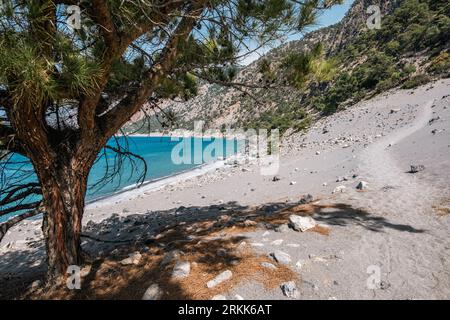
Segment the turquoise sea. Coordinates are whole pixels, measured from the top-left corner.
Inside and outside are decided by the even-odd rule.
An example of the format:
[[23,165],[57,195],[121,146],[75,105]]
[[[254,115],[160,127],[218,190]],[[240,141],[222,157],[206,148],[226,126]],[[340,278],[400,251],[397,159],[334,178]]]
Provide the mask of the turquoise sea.
[[[194,138],[185,138],[181,139],[169,137],[118,137],[114,140],[110,140],[109,145],[116,147],[117,143],[123,147],[127,147],[133,153],[137,154],[146,161],[148,170],[142,181],[148,182],[166,177],[172,176],[198,167],[204,164],[215,161],[219,158],[224,158],[234,155],[239,147],[237,141],[214,138],[210,139]],[[140,160],[131,161],[127,158],[121,163],[119,173],[105,180],[105,172],[111,173],[117,164],[116,153],[110,150],[100,154],[91,171],[88,182],[89,187],[86,198],[88,202],[111,195],[122,190],[132,188],[142,174],[144,166]],[[12,160],[15,164],[0,163],[0,187],[4,188],[9,185],[26,182],[37,181],[32,165],[24,158],[18,155],[13,155]],[[29,202],[36,201],[37,197],[30,197],[25,200]],[[0,222],[7,220],[11,215],[0,217]],[[173,150],[179,157],[172,157]]]

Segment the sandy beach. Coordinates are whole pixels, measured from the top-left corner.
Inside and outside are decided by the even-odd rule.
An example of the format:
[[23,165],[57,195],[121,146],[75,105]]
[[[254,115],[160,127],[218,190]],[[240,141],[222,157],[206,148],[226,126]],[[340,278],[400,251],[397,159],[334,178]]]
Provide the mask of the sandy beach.
[[[94,257],[121,256],[124,243],[143,253],[148,251],[149,239],[157,240],[162,229],[208,218],[218,220],[223,216],[244,212],[267,216],[287,212],[295,213],[296,206],[305,204],[301,200],[305,194],[311,194],[315,200],[307,204],[308,215],[327,232],[299,232],[289,228],[273,229],[266,223],[255,223],[250,230],[238,233],[257,255],[266,256],[278,250],[290,257],[286,265],[296,276],[297,299],[450,299],[450,243],[448,238],[450,224],[450,79],[437,81],[414,90],[392,90],[320,120],[304,133],[291,135],[284,138],[279,172],[275,176],[262,176],[256,163],[240,164],[230,160],[221,161],[88,204],[84,217],[85,235],[82,246]],[[42,277],[45,255],[39,219],[24,221],[10,230],[0,244],[0,298],[14,296],[14,290],[5,288],[13,283],[23,287]],[[220,287],[223,291],[215,293],[232,300],[237,295],[246,299],[289,299],[278,286],[268,289],[260,281],[242,279],[229,287]],[[376,289],[368,286],[372,270],[379,270],[381,281]],[[411,173],[411,165],[420,167],[419,172]],[[222,240],[237,234],[224,232]],[[143,289],[152,283],[141,282]],[[137,289],[137,296],[144,294]],[[188,241],[196,241],[193,235]]]

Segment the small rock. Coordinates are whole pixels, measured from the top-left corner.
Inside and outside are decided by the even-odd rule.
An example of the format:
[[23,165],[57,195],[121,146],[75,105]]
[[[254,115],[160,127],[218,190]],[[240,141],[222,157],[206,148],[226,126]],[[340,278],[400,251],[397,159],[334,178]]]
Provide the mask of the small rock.
[[320,151],[316,151],[316,155],[320,155]]
[[294,185],[298,183],[296,181],[292,181],[291,180],[290,185]]
[[430,125],[439,120],[440,120],[440,118],[438,115],[437,117],[433,117],[430,121],[429,119],[429,125]]
[[270,244],[278,246],[282,244],[284,240],[282,239],[278,239],[276,240],[275,240]]
[[42,281],[40,280],[36,280],[32,282],[30,286],[31,289],[34,290],[38,288],[42,285]]
[[425,166],[423,165],[412,165],[410,166],[411,168],[409,172],[412,173],[417,173],[425,170]]
[[296,285],[294,281],[291,281],[281,284],[281,289],[284,295],[290,298],[298,298],[298,291],[296,287]]
[[163,293],[158,284],[151,284],[145,292],[142,298],[142,300],[160,300],[163,294]]
[[368,189],[368,183],[364,181],[360,181],[358,185],[357,184],[356,189],[360,190],[364,190]]
[[142,256],[139,252],[135,252],[131,254],[130,254],[128,258],[122,260],[119,262],[123,265],[132,265],[130,264],[138,265],[142,257]]
[[302,196],[298,203],[301,204],[308,204],[314,201],[314,197],[310,194],[307,194]]
[[237,294],[234,296],[235,300],[244,300],[244,298],[238,294]]
[[303,260],[298,260],[296,264],[296,267],[297,269],[301,269],[302,268],[304,263]]
[[333,190],[332,194],[333,192],[333,194],[337,193],[341,193],[345,192],[346,187],[342,185],[337,187]]
[[257,224],[258,223],[252,220],[246,220],[245,219],[244,224],[246,227],[256,226]]
[[274,270],[278,268],[273,264],[268,262],[261,262],[261,266],[265,268]]
[[289,217],[290,225],[294,230],[303,232],[315,227],[317,223],[315,221],[312,217],[308,216],[303,217],[301,216],[296,215],[292,215],[290,216]]
[[177,259],[179,259],[180,255],[180,251],[178,250],[174,250],[165,254],[162,260],[160,265],[163,267],[169,264],[173,261]]
[[277,250],[273,252],[268,255],[277,262],[283,264],[288,264],[291,262],[291,258],[290,255],[284,252]]
[[391,287],[390,283],[389,283],[385,281],[381,281],[379,285],[381,290],[386,290]]
[[273,183],[274,182],[281,180],[278,176],[274,176],[272,179]]
[[274,229],[274,231],[282,233],[289,231],[289,227],[288,224],[282,224],[278,226]]
[[87,276],[90,272],[91,271],[91,267],[92,266],[88,265],[84,267],[83,267],[80,272],[80,276],[83,277]]
[[213,279],[207,282],[207,286],[208,288],[212,288],[223,282],[228,280],[231,279],[232,275],[232,272],[229,270],[225,270],[227,271],[224,271],[218,275]]
[[181,278],[185,278],[189,275],[190,271],[190,263],[187,261],[178,261],[174,267],[172,274],[172,277],[175,278],[179,279]]
[[253,242],[249,244],[253,247],[264,247],[264,243],[258,242]]

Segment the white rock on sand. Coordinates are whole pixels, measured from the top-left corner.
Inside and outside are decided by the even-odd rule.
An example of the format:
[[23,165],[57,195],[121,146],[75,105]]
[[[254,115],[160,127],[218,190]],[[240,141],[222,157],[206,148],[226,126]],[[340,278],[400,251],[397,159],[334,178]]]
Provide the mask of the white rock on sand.
[[364,181],[360,181],[356,187],[356,189],[363,191],[361,190],[367,190],[369,185],[368,184],[368,183]]
[[333,190],[332,194],[333,193],[334,194],[338,193],[342,193],[345,192],[346,188],[347,187],[342,185],[337,187]]
[[142,300],[159,300],[161,299],[163,295],[163,291],[160,288],[158,284],[151,284],[145,292],[142,298]]
[[291,262],[291,258],[290,255],[282,251],[278,250],[277,250],[273,252],[268,255],[277,262],[281,264],[288,264]]
[[303,232],[313,228],[317,225],[316,221],[311,217],[310,216],[306,216],[290,215],[289,217],[289,221],[290,225],[294,230]]
[[213,279],[207,282],[206,286],[209,288],[212,288],[223,282],[228,280],[232,278],[232,273],[230,270],[226,270],[224,271],[218,275]]
[[280,286],[282,291],[284,295],[290,298],[294,298],[294,299],[298,298],[299,294],[295,283],[294,281],[290,281],[284,283]]
[[121,264],[126,266],[127,265],[132,265],[130,264],[138,265],[142,257],[143,256],[139,253],[141,252],[133,252],[135,253],[131,253],[128,258],[126,258],[120,261]]
[[174,267],[172,274],[172,277],[176,279],[180,279],[188,277],[190,273],[190,262],[188,261],[177,261],[177,262]]

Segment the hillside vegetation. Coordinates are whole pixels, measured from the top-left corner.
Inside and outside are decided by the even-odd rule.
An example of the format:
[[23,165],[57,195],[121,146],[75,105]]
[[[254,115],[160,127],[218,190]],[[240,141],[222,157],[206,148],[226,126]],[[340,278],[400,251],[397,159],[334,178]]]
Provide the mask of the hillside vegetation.
[[[249,128],[278,128],[283,132],[291,128],[297,131],[306,128],[318,117],[332,113],[354,103],[395,87],[411,89],[437,78],[450,76],[450,56],[449,52],[450,34],[450,0],[421,0],[379,1],[380,6],[384,8],[381,29],[368,30],[361,12],[365,12],[366,1],[357,0],[341,23],[309,34],[302,40],[279,47],[237,73],[234,81],[252,84],[247,87],[237,89],[216,84],[205,85],[197,79],[198,85],[197,96],[189,100],[180,102],[166,101],[162,107],[176,120],[178,126],[192,129],[193,120],[204,120],[207,127],[221,129],[229,126]],[[149,128],[140,120],[130,128],[144,132]],[[155,128],[158,123],[154,117],[149,127]],[[343,38],[338,45],[336,40],[339,36]],[[161,112],[158,117],[166,117]]]

